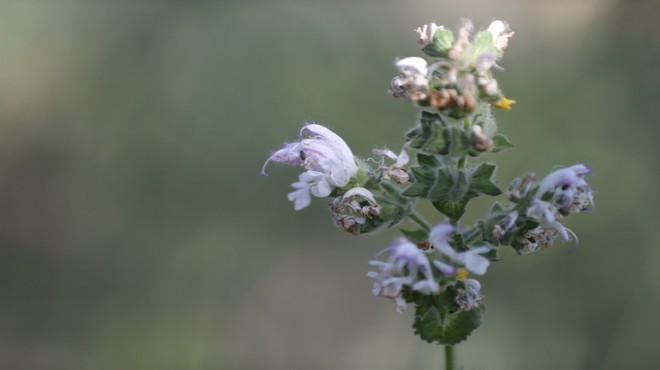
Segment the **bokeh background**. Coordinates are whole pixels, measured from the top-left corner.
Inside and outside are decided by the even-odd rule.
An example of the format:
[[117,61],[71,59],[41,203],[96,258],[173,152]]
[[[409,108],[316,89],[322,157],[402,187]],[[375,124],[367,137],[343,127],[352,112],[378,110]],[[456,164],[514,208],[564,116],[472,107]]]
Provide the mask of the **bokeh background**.
[[[374,146],[400,148],[403,132],[414,122],[415,108],[386,94],[395,58],[418,54],[414,27],[432,21],[455,28],[461,16],[471,16],[479,28],[498,18],[507,19],[515,32],[497,76],[507,95],[519,101],[511,112],[497,112],[500,128],[517,146],[495,158],[501,166],[497,179],[505,187],[514,177],[532,170],[542,176],[557,165],[584,162],[593,166],[597,210],[568,218],[568,224],[581,238],[575,254],[564,244],[523,258],[507,251],[482,280],[488,309],[483,326],[458,348],[464,369],[660,369],[659,164],[660,8],[647,1],[586,0],[582,1],[375,1],[39,1],[1,1],[0,7],[0,369],[439,369],[442,350],[413,336],[411,312],[397,315],[391,302],[371,296],[367,260],[391,241],[395,231],[356,238],[332,226],[323,199],[296,213],[285,197],[298,169],[270,167],[268,177],[257,176],[268,153],[295,135],[305,119],[324,122],[347,140],[357,155],[367,157]],[[468,212],[473,220],[484,212],[489,203],[479,200]],[[442,219],[424,207],[423,212],[436,223]]]

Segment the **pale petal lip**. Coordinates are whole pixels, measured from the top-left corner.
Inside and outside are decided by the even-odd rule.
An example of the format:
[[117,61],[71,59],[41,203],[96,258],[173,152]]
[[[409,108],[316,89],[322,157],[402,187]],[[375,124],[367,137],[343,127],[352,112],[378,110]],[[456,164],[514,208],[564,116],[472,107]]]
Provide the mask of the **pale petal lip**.
[[440,247],[438,245],[447,244],[449,238],[454,232],[456,228],[452,225],[448,223],[444,223],[436,226],[432,229],[430,233],[429,238],[432,244],[438,248]]
[[428,72],[428,64],[426,60],[422,58],[418,57],[409,57],[396,61],[395,66],[399,69],[402,74],[407,75],[411,75],[418,74],[426,76]]

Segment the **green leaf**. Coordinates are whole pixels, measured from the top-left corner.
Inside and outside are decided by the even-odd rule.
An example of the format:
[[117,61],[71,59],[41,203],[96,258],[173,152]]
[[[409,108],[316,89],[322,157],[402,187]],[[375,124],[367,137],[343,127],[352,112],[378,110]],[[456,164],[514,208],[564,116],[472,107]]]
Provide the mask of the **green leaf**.
[[404,191],[402,193],[403,196],[410,197],[427,198],[431,188],[429,184],[421,182],[414,183],[408,188]]
[[452,222],[456,222],[461,218],[470,199],[479,194],[470,190],[464,171],[457,172],[447,169],[438,170],[436,182],[430,190],[428,197],[432,202],[433,206],[439,211],[449,217]]
[[495,47],[494,43],[493,36],[489,31],[481,31],[476,34],[473,42],[473,46],[470,53],[476,63],[476,58],[486,52],[495,52],[500,56],[501,50]]
[[493,136],[492,141],[493,139],[493,145],[492,152],[500,152],[510,148],[514,146],[513,145],[506,136],[501,134],[496,134],[498,135]]
[[430,43],[423,47],[422,50],[424,53],[431,57],[440,58],[444,58],[448,56],[448,54],[452,47],[453,43],[453,34],[450,30],[442,29],[437,29]]
[[465,131],[455,128],[451,128],[453,129],[448,130],[451,137],[451,142],[450,155],[455,158],[460,158],[466,155],[472,147],[471,137]]
[[429,343],[435,343],[445,345],[454,345],[459,343],[466,339],[474,330],[480,326],[481,320],[481,312],[483,305],[479,308],[468,311],[458,310],[454,302],[456,293],[455,288],[451,287],[446,289],[441,294],[433,296],[425,296],[419,301],[415,311],[415,317],[413,325],[416,334]]
[[490,214],[493,215],[501,212],[506,209],[498,202],[495,202],[492,207],[490,211]]
[[437,114],[425,112],[422,112],[418,120],[418,126],[411,130],[406,135],[409,148],[417,149],[426,153],[435,154],[447,154],[449,150],[449,135],[446,122]]
[[470,177],[470,189],[482,193],[493,196],[496,196],[502,193],[498,186],[493,183],[490,179],[495,170],[496,166],[491,164],[483,163],[473,171]]
[[421,198],[427,198],[431,189],[431,185],[421,182],[417,182],[413,184],[407,189],[400,194],[406,197]]
[[420,153],[418,153],[417,156],[417,161],[420,166],[425,167],[430,167],[434,168],[438,167],[440,163],[439,162],[433,155],[428,155]]
[[433,168],[423,167],[412,167],[411,171],[415,180],[415,181],[419,182],[434,183],[436,180],[437,175],[437,171]]
[[462,199],[458,201],[453,201],[447,198],[442,198],[432,203],[435,208],[442,213],[448,217],[449,217],[452,222],[456,223],[462,216],[465,212],[466,207],[469,199]]

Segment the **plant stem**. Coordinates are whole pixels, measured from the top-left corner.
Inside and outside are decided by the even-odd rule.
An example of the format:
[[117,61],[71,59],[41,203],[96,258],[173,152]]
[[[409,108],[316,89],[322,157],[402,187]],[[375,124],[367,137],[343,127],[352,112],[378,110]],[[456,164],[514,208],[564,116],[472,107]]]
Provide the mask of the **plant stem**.
[[416,222],[418,225],[422,227],[422,229],[428,232],[431,230],[431,226],[420,216],[415,213],[416,212],[411,212],[408,217],[412,220]]
[[454,346],[446,345],[445,348],[445,370],[455,370],[455,355]]
[[460,158],[457,165],[457,169],[459,169],[459,170],[464,168],[466,163],[466,158],[465,156]]

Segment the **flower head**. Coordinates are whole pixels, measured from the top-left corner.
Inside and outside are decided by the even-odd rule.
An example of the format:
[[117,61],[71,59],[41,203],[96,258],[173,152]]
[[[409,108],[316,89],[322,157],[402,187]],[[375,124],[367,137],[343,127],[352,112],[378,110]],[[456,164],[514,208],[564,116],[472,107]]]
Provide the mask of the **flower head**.
[[[425,253],[418,248],[415,244],[403,238],[399,238],[389,247],[377,254],[369,264],[376,267],[379,271],[369,271],[368,276],[375,279],[372,291],[373,295],[378,295],[390,298],[394,300],[396,304],[398,312],[402,312],[406,307],[406,302],[403,296],[403,290],[406,286],[415,291],[419,291],[423,294],[430,294],[439,291],[439,286],[433,277],[431,265]],[[384,261],[375,259],[384,253],[389,253],[389,257]]]
[[480,103],[493,104],[497,107],[508,110],[514,101],[504,97],[496,80],[493,76],[491,70],[498,67],[497,63],[501,58],[510,38],[513,34],[505,22],[498,20],[491,23],[487,30],[478,32],[473,37],[474,25],[469,19],[463,19],[456,36],[450,31],[433,23],[423,25],[415,30],[423,47],[422,51],[432,58],[437,58],[436,62],[430,64],[422,58],[410,57],[397,61],[396,66],[399,70],[400,74],[392,79],[390,93],[395,97],[402,97],[429,109],[434,108],[455,118],[461,118],[474,112]]
[[438,29],[443,29],[443,26],[438,26],[434,23],[429,23],[415,29],[415,31],[419,37],[419,44],[426,45],[432,42],[433,38],[435,34]]
[[[410,176],[404,167],[411,160],[405,148],[405,146],[398,155],[386,148],[380,149],[374,149],[374,154],[382,157],[381,166],[383,170],[383,178],[393,181],[400,184],[406,184],[409,180]],[[394,161],[394,165],[388,166],[383,165],[386,157]]]
[[551,203],[561,210],[568,213],[576,213],[593,207],[593,194],[591,188],[584,179],[585,176],[591,173],[591,168],[583,164],[577,164],[572,166],[555,171],[549,174],[540,184],[537,194],[537,198],[542,197],[548,193],[552,193]]
[[352,152],[343,139],[327,128],[319,124],[311,123],[304,126],[300,132],[300,141],[286,144],[282,148],[274,152],[265,163],[262,172],[270,161],[285,164],[298,164],[303,166],[306,170],[292,186],[296,189],[288,195],[289,200],[294,202],[294,209],[299,210],[308,206],[311,201],[310,194],[319,197],[328,197],[334,188],[346,186],[350,180],[359,170]]
[[416,101],[426,99],[429,88],[429,81],[427,77],[428,67],[426,60],[418,57],[409,57],[394,62],[400,73],[392,79],[389,93],[396,97],[403,97],[412,101]]
[[491,34],[493,39],[493,43],[495,47],[501,51],[507,47],[509,38],[511,38],[514,34],[514,32],[511,32],[508,24],[500,20],[495,20],[489,25],[488,30]]
[[458,285],[457,294],[455,299],[455,303],[464,311],[469,311],[477,307],[482,303],[484,299],[480,292],[481,288],[481,284],[477,280],[471,279],[465,279]]
[[357,187],[349,190],[341,196],[334,199],[330,206],[330,208],[335,224],[352,234],[359,234],[361,228],[368,220],[378,216],[381,210],[381,206],[376,201],[373,194],[367,189],[361,187]]
[[463,265],[469,271],[475,274],[480,275],[484,275],[490,263],[491,262],[486,258],[480,255],[489,252],[490,248],[485,246],[476,248],[462,252],[455,251],[449,244],[449,239],[455,231],[455,227],[447,222],[434,227],[430,232],[429,239],[435,248],[454,262]]

